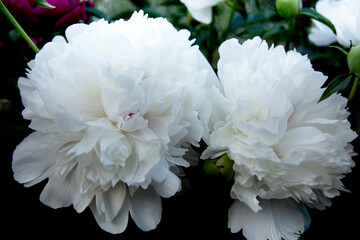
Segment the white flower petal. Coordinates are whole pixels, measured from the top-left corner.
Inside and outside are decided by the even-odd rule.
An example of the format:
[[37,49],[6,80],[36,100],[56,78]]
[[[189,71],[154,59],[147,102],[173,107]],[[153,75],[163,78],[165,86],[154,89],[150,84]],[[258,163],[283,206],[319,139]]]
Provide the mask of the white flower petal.
[[115,218],[122,206],[125,200],[126,194],[127,196],[126,190],[127,192],[125,184],[120,183],[113,187],[112,187],[106,191],[98,192],[96,195],[96,204],[97,212],[105,215],[107,220],[110,221]]
[[137,226],[144,231],[149,231],[153,229],[157,226],[161,219],[162,211],[161,200],[159,195],[157,195],[153,189],[150,188],[145,190],[140,189],[135,192],[131,199],[130,204],[130,213]]
[[229,221],[228,226],[233,233],[243,230],[243,235],[249,240],[279,240],[283,239],[292,240],[297,240],[299,236],[304,230],[304,220],[302,215],[295,203],[291,200],[263,200],[261,203],[262,209],[256,213],[245,205],[238,201],[235,201],[229,210]]
[[75,38],[79,35],[86,29],[86,25],[84,24],[78,23],[80,24],[76,24],[72,25],[66,29],[65,35],[69,42],[71,41],[71,42],[75,40]]
[[189,0],[181,0],[182,3],[187,7],[189,11],[196,20],[203,23],[208,24],[211,22],[212,18],[212,10],[211,8],[219,3],[225,1],[223,0],[199,0],[195,1]]
[[[43,141],[47,137],[40,133],[36,132],[31,134],[26,138],[19,144],[14,152],[13,157],[13,161],[12,166],[14,173],[14,177],[18,182],[23,183],[27,183],[27,186],[31,186],[43,180],[48,177],[51,173],[51,168],[55,162],[55,158],[48,159],[48,156],[44,154],[44,151],[48,151],[48,141]],[[63,144],[62,142],[59,144]]]
[[322,23],[321,23],[313,19],[314,25],[310,30],[309,39],[316,45],[321,46],[326,46],[336,41],[340,43],[343,47],[348,48],[350,47],[350,42],[351,40],[353,45],[357,45],[360,41],[360,35],[359,30],[360,26],[359,22],[360,14],[360,2],[356,0],[318,0],[315,7],[316,11],[323,15],[332,22],[336,29],[336,34],[334,34],[330,28]]
[[61,178],[55,175],[50,177],[48,182],[44,188],[40,196],[40,200],[45,204],[55,209],[69,206],[73,204],[75,209],[79,212],[82,212],[90,203],[94,194],[89,193],[85,194],[81,194],[79,187],[76,181],[75,170],[72,170],[66,177],[65,179]]
[[22,100],[25,107],[22,113],[25,119],[32,119],[32,121],[29,127],[30,127],[36,130],[44,130],[50,128],[54,128],[56,127],[53,120],[49,114],[45,111],[45,107],[39,95],[36,91],[36,87],[33,82],[21,77],[18,82],[19,89],[22,89],[21,94]]
[[231,196],[235,199],[237,199],[243,203],[250,208],[253,212],[257,212],[261,210],[262,209],[260,205],[259,206],[259,202],[257,199],[257,195],[258,195],[257,191],[253,188],[245,187],[240,186],[242,185],[234,184],[231,190]]
[[176,175],[171,172],[168,172],[168,174],[166,178],[163,182],[158,182],[154,181],[152,184],[157,194],[158,194],[162,197],[168,198],[172,196],[177,192],[181,190],[181,181]]
[[27,186],[31,186],[45,179],[53,174],[55,161],[59,158],[65,158],[69,160],[70,156],[66,156],[66,151],[61,151],[61,148],[68,142],[76,140],[77,136],[75,135],[57,135],[45,134],[38,132],[34,132],[24,139],[22,143],[19,144],[14,152],[12,166],[14,173],[14,177],[18,182],[23,183]]
[[97,198],[100,197],[100,200],[93,201],[90,207],[95,218],[100,227],[106,231],[115,234],[122,233],[126,229],[128,221],[129,212],[129,208],[128,204],[129,198],[126,192],[126,188],[124,184],[120,184],[107,192],[101,193],[95,197]]
[[198,9],[189,8],[189,10],[194,18],[195,19],[200,22],[207,24],[210,24],[212,20],[212,9],[210,7],[206,7],[208,8]]

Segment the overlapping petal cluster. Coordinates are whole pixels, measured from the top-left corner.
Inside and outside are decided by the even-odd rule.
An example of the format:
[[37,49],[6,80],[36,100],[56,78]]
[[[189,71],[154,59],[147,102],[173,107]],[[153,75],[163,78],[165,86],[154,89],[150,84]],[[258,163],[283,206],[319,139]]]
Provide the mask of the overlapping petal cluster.
[[229,227],[233,233],[243,229],[243,235],[249,239],[297,239],[299,233],[304,232],[304,219],[297,206],[302,203],[315,208],[322,209],[331,204],[331,199],[339,194],[339,190],[344,190],[340,179],[355,166],[351,158],[353,152],[350,143],[357,135],[351,130],[347,118],[349,114],[346,109],[347,100],[338,93],[321,102],[317,102],[324,91],[321,87],[327,78],[321,73],[314,71],[308,59],[295,51],[286,52],[283,46],[269,48],[266,42],[257,37],[241,44],[235,39],[228,40],[219,47],[220,59],[218,63],[218,73],[223,89],[214,88],[210,94],[211,114],[209,119],[203,118],[210,134],[203,135],[208,147],[202,154],[202,159],[214,158],[226,153],[234,162],[235,175],[231,195],[236,200],[229,211]]
[[181,181],[177,175],[181,167],[189,167],[189,162],[183,159],[191,143],[197,145],[202,136],[202,123],[198,118],[199,110],[203,100],[201,96],[207,80],[211,78],[216,79],[215,74],[196,46],[192,46],[193,41],[189,41],[190,32],[184,30],[178,31],[163,18],[150,19],[142,12],[135,12],[129,21],[120,20],[110,24],[102,19],[89,25],[83,24],[72,25],[66,31],[66,39],[60,36],[56,37],[42,49],[30,63],[27,78],[19,78],[19,86],[24,106],[23,117],[31,121],[30,127],[34,130],[16,149],[13,156],[13,167],[15,179],[27,187],[49,179],[40,197],[43,203],[54,208],[65,207],[72,204],[78,212],[90,207],[99,225],[105,230],[112,233],[120,233],[126,228],[129,212],[139,228],[145,231],[155,228],[161,218],[161,197],[171,197],[181,189]]
[[360,1],[356,0],[319,0],[316,4],[316,11],[323,15],[331,21],[334,25],[338,33],[334,34],[331,29],[322,23],[315,20],[313,21],[314,25],[310,30],[309,39],[311,41],[318,46],[326,46],[335,42],[340,43],[343,47],[348,48],[350,47],[350,40],[354,46],[360,43]]
[[209,24],[212,20],[212,7],[224,1],[225,0],[180,0],[187,8],[193,17],[195,19],[200,22],[207,24]]

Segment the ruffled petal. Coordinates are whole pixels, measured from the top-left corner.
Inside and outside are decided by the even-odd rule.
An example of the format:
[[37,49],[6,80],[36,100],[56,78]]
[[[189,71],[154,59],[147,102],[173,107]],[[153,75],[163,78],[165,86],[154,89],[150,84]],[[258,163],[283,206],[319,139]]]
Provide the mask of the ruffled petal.
[[[237,184],[235,183],[232,188],[231,191],[231,196],[235,199],[237,199],[243,203],[250,209],[255,212],[257,212],[261,210],[262,209],[259,205],[259,202],[257,198],[258,193],[256,189],[253,187],[245,187],[241,186],[244,184]],[[251,180],[247,182],[251,182],[253,180],[249,179]]]

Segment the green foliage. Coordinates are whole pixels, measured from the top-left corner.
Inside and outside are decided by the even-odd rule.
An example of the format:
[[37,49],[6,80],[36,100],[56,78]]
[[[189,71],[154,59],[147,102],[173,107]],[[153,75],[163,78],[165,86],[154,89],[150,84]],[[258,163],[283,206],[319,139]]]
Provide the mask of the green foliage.
[[311,8],[303,8],[300,13],[301,14],[307,16],[320,22],[321,22],[326,25],[336,34],[336,30],[334,25],[332,24],[330,20],[329,20],[325,17],[316,11],[315,9]]
[[54,8],[56,7],[50,4],[45,0],[33,0],[40,6],[46,8]]
[[324,100],[329,97],[333,94],[338,92],[339,93],[343,93],[350,85],[351,81],[353,77],[352,74],[344,74],[337,77],[330,82],[320,98],[319,102]]
[[131,0],[131,2],[139,8],[142,8],[149,5],[148,1],[146,0]]
[[95,8],[92,8],[86,7],[86,11],[88,14],[98,18],[102,18],[106,20],[108,20],[108,18],[105,13]]

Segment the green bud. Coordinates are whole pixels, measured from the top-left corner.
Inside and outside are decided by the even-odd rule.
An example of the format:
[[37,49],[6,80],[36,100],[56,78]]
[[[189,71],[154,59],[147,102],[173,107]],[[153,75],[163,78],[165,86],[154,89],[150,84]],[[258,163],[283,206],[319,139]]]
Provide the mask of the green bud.
[[276,5],[276,9],[279,15],[285,18],[287,18],[295,16],[299,14],[302,8],[302,1],[300,0],[276,0],[275,7]]
[[0,112],[6,112],[10,110],[12,106],[12,103],[7,99],[0,99]]
[[211,176],[216,176],[220,175],[220,172],[217,166],[216,167],[216,163],[217,159],[208,159],[206,160],[205,161],[203,167],[204,172],[208,175]]
[[211,176],[219,176],[219,175],[223,177],[228,181],[232,179],[234,175],[235,171],[234,173],[233,167],[234,161],[230,159],[227,155],[228,154],[225,154],[220,157],[215,159],[211,159],[205,160],[205,162],[203,168],[204,172]]
[[360,76],[360,44],[359,44],[355,46],[351,48],[351,49],[347,56],[347,60],[348,66],[351,72],[358,76]]

